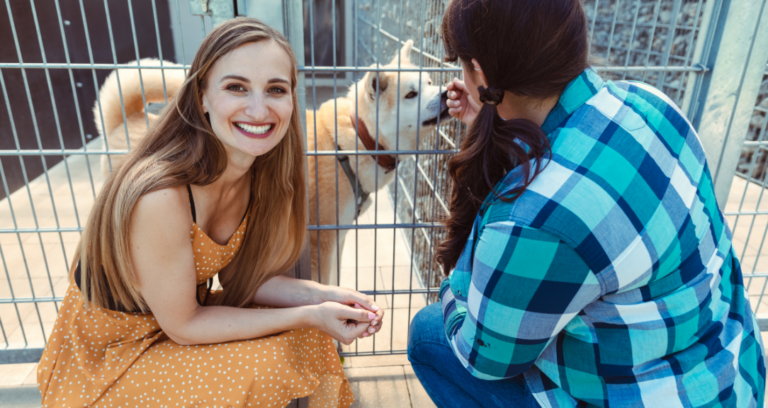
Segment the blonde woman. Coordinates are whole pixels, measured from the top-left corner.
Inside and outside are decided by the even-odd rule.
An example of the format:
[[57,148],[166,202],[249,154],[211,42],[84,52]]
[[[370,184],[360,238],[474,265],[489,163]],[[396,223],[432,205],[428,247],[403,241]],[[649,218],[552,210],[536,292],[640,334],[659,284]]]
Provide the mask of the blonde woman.
[[[305,178],[306,162],[301,146],[302,135],[297,100],[297,62],[284,36],[254,19],[238,18],[220,25],[207,36],[194,59],[186,83],[144,140],[105,184],[90,215],[71,272],[71,283],[40,364],[37,376],[44,406],[240,406],[283,407],[296,398],[310,395],[311,406],[348,407],[354,400],[331,338],[347,343],[374,333],[380,329],[383,312],[369,297],[354,291],[281,276],[299,257],[304,242],[307,219]],[[211,293],[205,283],[218,273],[223,290]]]

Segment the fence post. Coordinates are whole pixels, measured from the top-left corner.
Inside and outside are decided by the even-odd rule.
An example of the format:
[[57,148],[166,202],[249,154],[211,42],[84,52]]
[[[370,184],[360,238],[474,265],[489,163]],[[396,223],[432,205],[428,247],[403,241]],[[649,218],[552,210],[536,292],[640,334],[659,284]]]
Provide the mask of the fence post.
[[708,67],[709,71],[696,75],[694,79],[688,82],[683,110],[697,130],[705,151],[715,186],[715,191],[720,208],[724,209],[749,123],[768,57],[768,0],[714,0],[708,2],[693,60]]

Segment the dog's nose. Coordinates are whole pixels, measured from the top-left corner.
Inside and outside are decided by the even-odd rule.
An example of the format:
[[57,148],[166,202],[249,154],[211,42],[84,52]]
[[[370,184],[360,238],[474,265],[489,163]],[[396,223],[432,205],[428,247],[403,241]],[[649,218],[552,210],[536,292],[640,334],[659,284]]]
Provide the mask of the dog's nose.
[[442,111],[448,108],[446,103],[448,99],[448,91],[446,90],[440,94],[440,111]]

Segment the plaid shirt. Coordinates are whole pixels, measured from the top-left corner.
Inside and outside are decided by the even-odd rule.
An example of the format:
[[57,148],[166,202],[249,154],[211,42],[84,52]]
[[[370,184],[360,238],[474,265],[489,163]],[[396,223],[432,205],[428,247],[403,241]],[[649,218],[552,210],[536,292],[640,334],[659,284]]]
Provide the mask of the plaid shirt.
[[[716,203],[711,176],[697,134],[673,102],[657,90],[643,83],[603,81],[593,70],[587,70],[569,84],[542,127],[553,147],[544,169],[525,192],[510,204],[489,196],[477,216],[471,235],[452,275],[443,282],[440,292],[447,336],[457,357],[475,377],[489,381],[524,375],[529,387],[542,407],[763,407],[765,383],[764,353],[759,330],[743,286],[740,267],[732,246],[730,232]],[[503,194],[522,180],[519,168],[509,172],[496,188]]]

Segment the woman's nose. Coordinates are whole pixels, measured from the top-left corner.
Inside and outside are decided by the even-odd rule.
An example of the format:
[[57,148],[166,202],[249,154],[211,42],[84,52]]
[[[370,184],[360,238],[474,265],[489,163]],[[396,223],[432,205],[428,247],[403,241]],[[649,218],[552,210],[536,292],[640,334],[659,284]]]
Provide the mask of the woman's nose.
[[248,99],[248,105],[246,106],[245,113],[249,116],[253,118],[256,123],[264,119],[269,115],[269,110],[265,98],[261,95],[254,95]]

